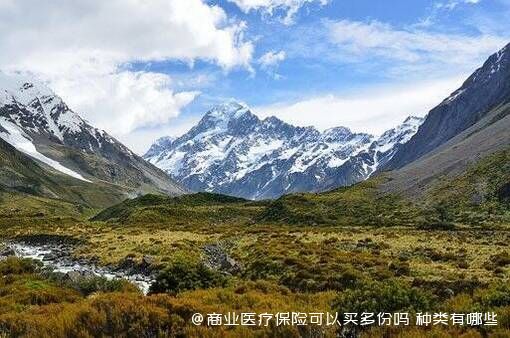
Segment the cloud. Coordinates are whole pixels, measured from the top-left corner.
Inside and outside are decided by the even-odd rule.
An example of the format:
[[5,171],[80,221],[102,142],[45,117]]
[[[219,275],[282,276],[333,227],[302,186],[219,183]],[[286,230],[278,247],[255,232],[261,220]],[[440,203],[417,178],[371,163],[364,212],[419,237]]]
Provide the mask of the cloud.
[[243,32],[246,27],[244,22],[231,22],[220,7],[207,5],[200,0],[157,0],[149,1],[135,0],[125,1],[121,0],[72,2],[65,0],[55,0],[42,5],[36,0],[3,1],[0,10],[0,44],[2,48],[0,63],[3,67],[22,67],[45,71],[55,71],[65,69],[80,62],[89,62],[93,60],[100,60],[105,63],[118,64],[133,61],[145,61],[174,59],[191,61],[197,59],[214,62],[225,68],[249,65],[254,45],[243,39]]
[[162,136],[170,136],[177,137],[182,135],[190,130],[195,125],[199,122],[200,118],[195,116],[190,116],[183,114],[169,124],[164,124],[148,128],[140,128],[131,133],[119,136],[119,140],[127,144],[132,144],[131,149],[142,156],[154,142],[158,138]]
[[379,134],[402,122],[408,115],[423,116],[452,92],[460,86],[466,76],[461,76],[448,79],[419,83],[395,85],[385,88],[365,88],[358,90],[356,94],[344,95],[324,95],[305,99],[300,101],[287,103],[278,103],[273,105],[256,107],[253,111],[262,118],[274,115],[289,123],[302,126],[314,125],[320,129],[342,126],[348,127],[355,131]]
[[258,61],[262,68],[269,68],[274,67],[276,66],[286,58],[286,54],[285,51],[273,52],[275,51],[269,51],[260,57]]
[[282,76],[276,72],[279,64],[286,59],[286,55],[285,51],[281,51],[277,52],[273,51],[269,51],[260,57],[257,62],[260,66],[260,68],[275,79],[278,80],[282,78]]
[[173,80],[166,75],[131,70],[129,64],[135,62],[178,60],[192,64],[196,59],[217,65],[227,71],[234,68],[250,69],[254,47],[252,42],[245,39],[246,23],[228,18],[220,7],[207,4],[202,0],[127,0],[96,0],[80,1],[56,0],[42,3],[37,0],[2,0],[0,6],[0,69],[8,72],[17,71],[29,72],[46,81],[74,109],[94,124],[100,125],[117,136],[129,133],[136,129],[165,122],[179,113],[198,93],[193,90],[178,92],[172,90]]
[[397,75],[410,74],[414,71],[421,71],[433,69],[451,70],[453,66],[457,70],[465,71],[477,64],[507,43],[507,37],[488,34],[473,35],[441,33],[429,30],[412,28],[396,28],[388,24],[377,21],[364,22],[360,21],[342,20],[338,21],[325,21],[326,33],[329,40],[336,48],[329,51],[335,53],[336,58],[342,58],[351,62],[360,63],[370,61],[378,62],[391,61],[391,71]]
[[438,25],[438,21],[447,14],[457,9],[463,5],[467,5],[467,6],[479,4],[482,0],[447,0],[445,1],[437,1],[430,7],[426,16],[419,20],[419,22],[414,26],[419,27],[431,27],[435,25]]
[[332,0],[227,0],[234,3],[243,11],[247,13],[253,10],[262,11],[266,15],[272,16],[283,11],[283,16],[279,19],[286,25],[290,25],[294,23],[295,17],[300,8],[308,4],[317,4],[321,6],[328,4]]
[[[86,116],[89,120],[94,121],[94,125],[109,131],[117,136],[129,134],[138,128],[149,127],[167,123],[170,119],[179,115],[180,110],[191,102],[200,93],[192,91],[175,93],[171,90],[172,80],[168,75],[156,73],[121,71],[113,73],[103,74],[99,73],[82,75],[78,73],[73,76],[60,77],[53,80],[53,86],[57,92],[66,93],[67,103],[72,107],[79,107],[81,111],[88,112]],[[83,88],[89,89],[84,92]]]
[[473,5],[477,4],[481,2],[481,0],[451,0],[442,2],[437,2],[433,5],[435,9],[444,10],[452,10],[459,6],[460,5],[464,4]]

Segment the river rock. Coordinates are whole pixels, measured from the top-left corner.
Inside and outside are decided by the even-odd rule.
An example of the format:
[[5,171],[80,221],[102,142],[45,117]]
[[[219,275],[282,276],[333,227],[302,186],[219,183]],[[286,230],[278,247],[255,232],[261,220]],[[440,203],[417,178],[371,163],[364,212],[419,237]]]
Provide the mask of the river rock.
[[82,277],[81,273],[77,271],[70,271],[65,274],[65,279],[66,279],[74,283],[77,283]]
[[128,255],[117,264],[116,270],[120,270],[129,272],[131,273],[136,271],[137,269],[137,264],[134,257],[130,255]]
[[148,266],[152,266],[153,265],[155,261],[153,257],[152,256],[144,255],[142,259],[142,265]]
[[139,272],[145,275],[146,275],[150,274],[154,267],[155,261],[155,260],[152,256],[144,255],[141,262],[139,266]]

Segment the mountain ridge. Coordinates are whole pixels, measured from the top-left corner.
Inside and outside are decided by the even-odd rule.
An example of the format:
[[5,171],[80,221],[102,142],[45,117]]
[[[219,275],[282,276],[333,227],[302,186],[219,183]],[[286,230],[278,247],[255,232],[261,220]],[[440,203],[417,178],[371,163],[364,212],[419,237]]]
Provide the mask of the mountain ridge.
[[407,140],[416,130],[422,119],[410,116],[402,125],[385,133],[379,137],[364,133],[355,133],[345,127],[334,127],[321,132],[313,127],[300,127],[289,124],[273,116],[262,119],[253,114],[247,105],[233,101],[229,101],[211,108],[196,125],[183,135],[175,139],[163,138],[156,141],[144,156],[145,159],[165,170],[175,179],[194,191],[207,191],[232,195],[252,199],[261,199],[278,197],[286,193],[306,191],[321,191],[340,186],[353,184],[370,176],[381,163],[385,163],[393,155],[395,146]]
[[501,50],[493,54],[470,76],[465,81],[462,86],[429,112],[426,119],[416,134],[406,145],[402,147],[382,170],[390,170],[399,169],[430,152],[478,122],[490,111],[500,105],[510,102],[510,43]]

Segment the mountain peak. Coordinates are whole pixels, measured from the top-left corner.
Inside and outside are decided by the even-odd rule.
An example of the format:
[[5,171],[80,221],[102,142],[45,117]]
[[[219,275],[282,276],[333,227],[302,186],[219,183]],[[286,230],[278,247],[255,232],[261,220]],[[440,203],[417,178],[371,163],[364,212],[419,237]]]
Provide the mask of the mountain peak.
[[[120,198],[136,193],[151,192],[163,192],[171,194],[182,193],[186,191],[173,181],[166,174],[139,158],[123,145],[105,132],[94,127],[86,122],[66,105],[62,99],[58,96],[43,82],[23,74],[8,74],[0,72],[0,139],[6,142],[41,165],[46,169],[90,183],[107,182],[117,186]],[[86,178],[97,179],[93,182]],[[51,192],[52,197],[57,196]]]
[[15,100],[24,104],[29,104],[35,97],[56,96],[53,91],[40,81],[27,75],[17,74],[8,74],[0,71],[0,91],[2,92],[2,96],[0,96],[0,103],[7,103]]
[[255,199],[274,198],[290,192],[327,190],[339,186],[352,184],[368,177],[394,154],[393,147],[397,147],[415,131],[412,127],[418,118],[410,118],[408,128],[394,128],[387,138],[378,140],[374,136],[363,133],[354,133],[346,127],[331,128],[321,133],[314,127],[298,127],[271,116],[261,120],[249,111],[247,106],[234,101],[221,104],[210,109],[203,119],[188,132],[163,148],[161,139],[154,144],[144,158],[164,170],[191,190],[204,190]]
[[322,133],[322,139],[326,142],[344,142],[353,136],[353,135],[352,131],[348,128],[346,127],[340,126],[338,127],[330,128],[326,130]]
[[[9,107],[13,109],[4,109],[1,113],[2,116],[16,123],[22,124],[25,127],[30,126],[32,131],[40,133],[47,133],[57,138],[60,142],[64,142],[64,134],[69,133],[75,134],[82,132],[85,124],[81,117],[68,108],[61,98],[54,93],[47,85],[40,81],[27,75],[17,74],[7,74],[0,71],[0,106]],[[11,107],[21,107],[24,109],[15,109]]]
[[247,112],[249,112],[249,109],[247,105],[234,100],[230,100],[223,103],[217,105],[207,112],[206,116],[214,118],[220,120],[228,120],[237,118],[243,115]]

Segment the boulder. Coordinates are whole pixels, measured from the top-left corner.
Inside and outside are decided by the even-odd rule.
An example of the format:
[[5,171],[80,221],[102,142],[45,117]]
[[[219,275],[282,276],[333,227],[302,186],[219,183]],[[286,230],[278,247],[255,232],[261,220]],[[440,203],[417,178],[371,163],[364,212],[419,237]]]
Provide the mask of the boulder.
[[242,265],[234,259],[228,255],[226,251],[218,244],[209,244],[211,245],[206,245],[203,249],[205,256],[205,264],[212,269],[231,274],[239,274],[242,270]]

